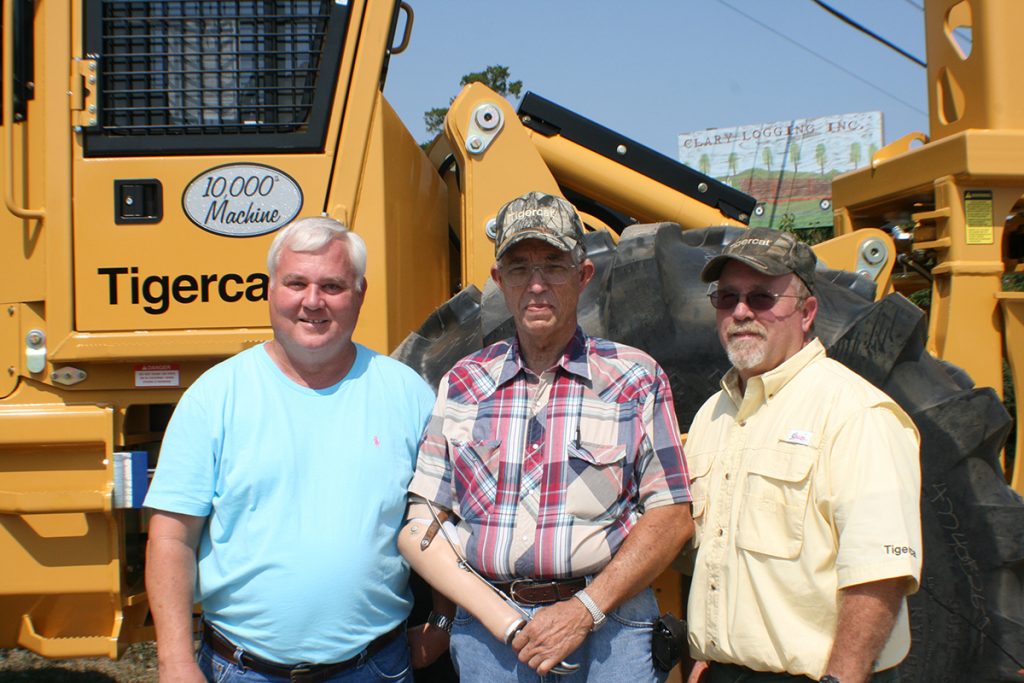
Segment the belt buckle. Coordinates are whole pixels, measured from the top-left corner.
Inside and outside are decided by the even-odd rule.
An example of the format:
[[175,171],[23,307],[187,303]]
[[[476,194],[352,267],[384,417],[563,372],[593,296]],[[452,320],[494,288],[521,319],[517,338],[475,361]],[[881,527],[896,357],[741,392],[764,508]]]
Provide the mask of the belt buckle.
[[517,598],[517,585],[519,584],[532,583],[530,579],[519,578],[511,581],[509,585],[509,596],[516,602],[523,602],[528,603],[533,601]]
[[303,663],[289,669],[289,680],[293,683],[300,683],[305,680],[304,677],[309,675],[314,672],[315,665],[308,663]]

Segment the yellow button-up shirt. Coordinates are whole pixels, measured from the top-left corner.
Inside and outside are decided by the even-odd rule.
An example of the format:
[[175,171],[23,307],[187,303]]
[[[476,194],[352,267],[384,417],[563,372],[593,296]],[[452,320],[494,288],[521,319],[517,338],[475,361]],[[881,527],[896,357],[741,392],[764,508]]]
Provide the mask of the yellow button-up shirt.
[[[827,358],[820,342],[816,339],[774,370],[750,379],[742,395],[734,369],[723,378],[723,390],[709,399],[695,417],[687,441],[697,551],[688,608],[690,652],[696,659],[732,663],[755,669],[819,678],[825,671],[837,623],[840,588],[884,579],[907,577],[908,594],[917,590],[921,565],[919,436],[911,420],[891,398],[842,365]],[[876,662],[875,671],[895,666],[906,656],[911,642],[905,598],[892,633]]]

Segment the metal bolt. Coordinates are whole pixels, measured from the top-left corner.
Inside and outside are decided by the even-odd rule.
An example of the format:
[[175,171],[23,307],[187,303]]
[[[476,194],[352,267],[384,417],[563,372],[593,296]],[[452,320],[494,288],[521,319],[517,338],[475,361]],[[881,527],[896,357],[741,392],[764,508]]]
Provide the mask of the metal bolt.
[[96,106],[94,105],[89,105],[88,110],[91,113],[95,113],[96,109]]
[[32,330],[27,334],[26,339],[27,343],[32,347],[37,347],[42,344],[43,338],[43,334],[38,330]]
[[702,193],[706,193],[709,189],[707,183],[703,182],[700,182],[697,187],[698,192]]
[[483,144],[479,137],[473,135],[469,140],[469,145],[470,149],[475,150],[479,150]]
[[83,127],[79,125],[75,125],[74,127],[73,125],[73,131],[76,133],[80,133],[83,131]]
[[97,124],[97,119],[95,118],[90,118],[89,123],[90,126],[93,126]]
[[89,84],[95,84],[97,79],[96,78],[94,75],[90,75],[88,79]]
[[94,61],[90,61],[88,67],[90,71],[95,71],[96,69],[96,64]]
[[616,147],[616,151],[621,157],[621,155],[625,155],[627,152],[627,148],[624,144],[620,144]]
[[129,206],[133,205],[134,203],[134,199],[130,196],[125,198],[124,203]]
[[745,213],[741,213],[739,216],[739,220],[742,222],[745,222],[749,220],[749,215]]
[[8,374],[12,376],[15,374],[15,370],[14,366],[9,366],[7,369]]
[[487,104],[479,107],[476,112],[475,119],[478,126],[483,130],[488,131],[493,130],[501,124],[501,112],[495,105]]
[[52,372],[51,373],[51,380],[57,380],[58,376],[59,376],[58,372],[54,371]]
[[9,306],[7,309],[8,314],[11,316],[15,315],[16,310],[14,306]]

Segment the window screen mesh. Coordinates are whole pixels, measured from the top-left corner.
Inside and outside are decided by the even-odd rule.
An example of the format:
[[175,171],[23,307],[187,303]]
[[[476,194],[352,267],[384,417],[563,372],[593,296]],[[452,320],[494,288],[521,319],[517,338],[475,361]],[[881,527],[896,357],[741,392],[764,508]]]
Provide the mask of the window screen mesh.
[[102,0],[100,34],[100,125],[105,135],[126,136],[240,134],[278,134],[299,131],[310,121],[332,2],[308,0],[274,1],[240,0],[158,0],[129,2]]

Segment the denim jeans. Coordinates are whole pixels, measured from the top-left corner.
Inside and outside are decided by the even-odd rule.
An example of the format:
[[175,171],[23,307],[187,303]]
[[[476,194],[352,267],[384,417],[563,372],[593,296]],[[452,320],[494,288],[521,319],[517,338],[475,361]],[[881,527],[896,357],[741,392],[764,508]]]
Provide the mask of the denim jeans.
[[[709,668],[704,683],[808,683],[814,679],[782,673],[759,672],[735,665],[712,663]],[[869,679],[870,683],[899,683],[900,679],[897,668],[893,668],[875,674]]]
[[[450,643],[452,658],[460,675],[460,683],[535,683],[539,681],[568,683],[661,683],[668,675],[654,667],[651,652],[652,626],[660,614],[652,591],[647,589],[609,614],[607,621],[601,629],[589,635],[580,647],[565,659],[566,663],[580,665],[579,670],[570,675],[547,674],[543,678],[527,665],[519,662],[515,650],[496,639],[474,618],[461,608],[456,611]],[[531,614],[541,607],[522,607]]]
[[[402,683],[412,683],[408,644],[403,633],[370,658],[360,655],[360,661],[354,666],[327,679],[325,683],[378,683],[383,681]],[[212,651],[207,644],[203,643],[198,654],[198,663],[207,680],[213,683],[284,683],[287,678],[266,675],[244,668]]]

